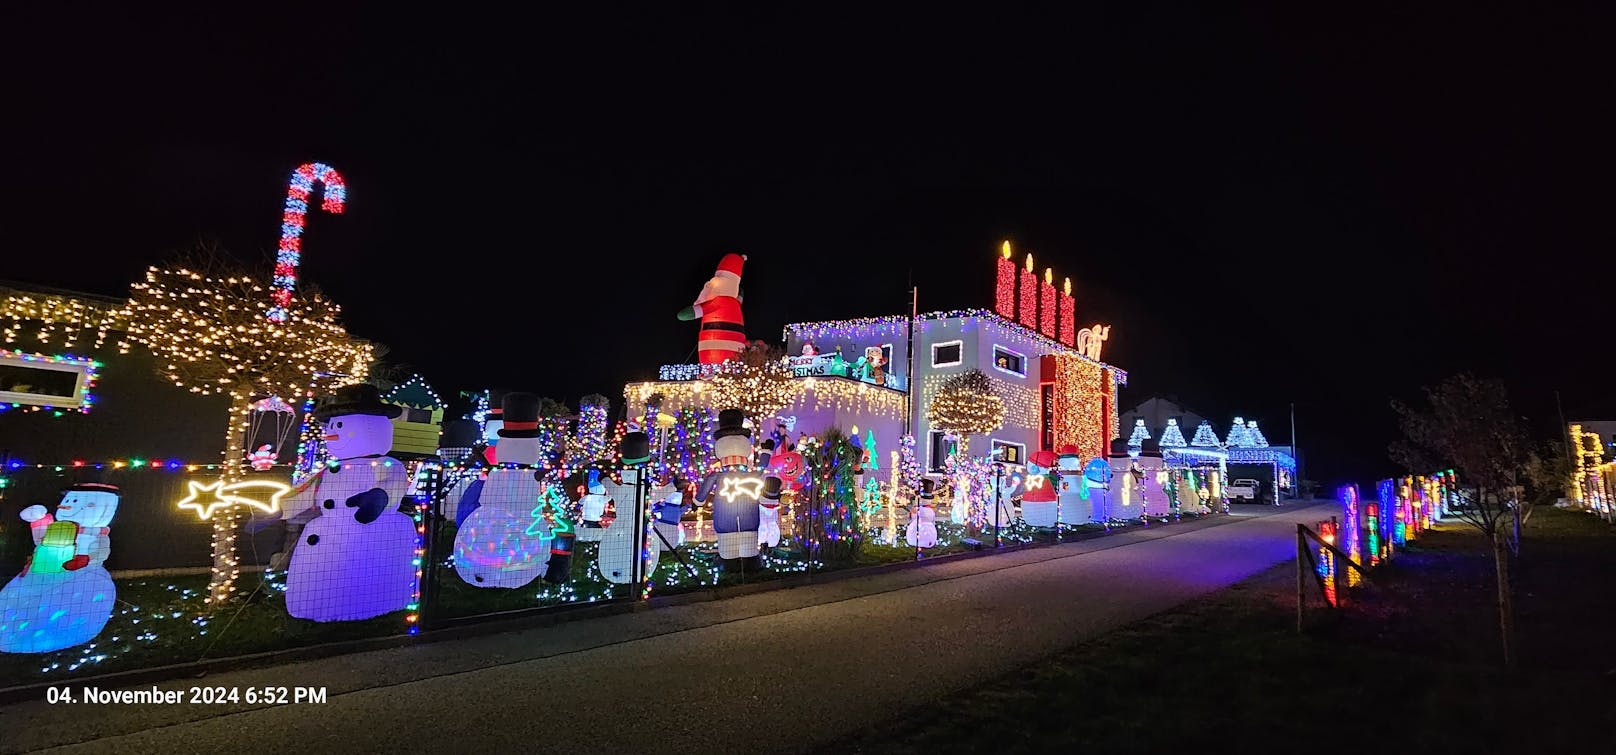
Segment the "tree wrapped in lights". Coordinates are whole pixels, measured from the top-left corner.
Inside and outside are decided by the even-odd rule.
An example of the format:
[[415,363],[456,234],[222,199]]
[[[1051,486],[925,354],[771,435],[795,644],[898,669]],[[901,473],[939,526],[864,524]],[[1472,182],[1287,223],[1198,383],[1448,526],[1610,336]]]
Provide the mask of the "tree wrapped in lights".
[[602,460],[609,456],[607,433],[608,427],[609,401],[605,396],[598,394],[590,394],[580,399],[580,414],[575,434],[570,443],[567,455],[567,465],[572,468],[579,468],[592,462]]
[[1220,445],[1214,431],[1211,426],[1209,421],[1203,420],[1197,428],[1195,433],[1189,444],[1193,447],[1213,448]]
[[1246,422],[1247,434],[1250,446],[1258,448],[1268,447],[1269,443],[1266,438],[1259,429],[1256,420]]
[[[206,247],[181,255],[164,267],[149,267],[144,281],[133,284],[126,308],[129,336],[157,357],[160,372],[176,385],[202,395],[224,394],[232,399],[223,454],[223,478],[227,484],[244,476],[252,395],[301,396],[363,379],[375,358],[372,344],[350,337],[340,321],[340,307],[309,286],[288,301],[285,320],[276,323],[262,316],[269,293],[263,284],[233,267],[218,251]],[[209,594],[214,602],[230,597],[240,568],[234,544],[242,508],[235,505],[214,517],[214,565]]]
[[1004,401],[993,390],[988,377],[979,370],[971,370],[952,377],[942,383],[926,410],[927,420],[934,428],[960,436],[957,453],[963,456],[967,453],[968,435],[990,433],[1003,425],[1005,413]]
[[1176,419],[1167,419],[1167,426],[1158,445],[1165,448],[1181,448],[1187,445]]

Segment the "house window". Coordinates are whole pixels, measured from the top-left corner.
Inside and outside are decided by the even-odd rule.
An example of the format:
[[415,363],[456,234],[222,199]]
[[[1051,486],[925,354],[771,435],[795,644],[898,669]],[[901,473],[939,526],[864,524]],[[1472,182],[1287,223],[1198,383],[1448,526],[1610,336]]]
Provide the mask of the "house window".
[[962,363],[963,341],[957,340],[932,345],[932,354],[931,367],[939,367],[955,366]]
[[20,353],[0,350],[0,403],[36,406],[70,407],[85,400],[88,381],[93,377],[93,368],[87,363],[72,361],[53,362],[32,357]]
[[1026,359],[1025,355],[996,344],[993,351],[994,365],[999,371],[1009,373],[1021,377],[1026,377]]
[[930,451],[928,463],[928,469],[934,472],[943,470],[947,457],[953,453],[957,447],[957,441],[949,438],[943,432],[933,431],[930,435]]
[[1026,450],[1024,444],[998,440],[992,440],[992,459],[1003,463],[1020,465],[1025,463]]

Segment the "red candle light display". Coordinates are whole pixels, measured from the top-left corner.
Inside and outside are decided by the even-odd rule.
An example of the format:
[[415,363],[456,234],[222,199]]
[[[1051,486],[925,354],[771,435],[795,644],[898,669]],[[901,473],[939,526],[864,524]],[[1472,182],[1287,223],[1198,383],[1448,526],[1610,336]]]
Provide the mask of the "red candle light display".
[[1020,323],[1030,329],[1036,329],[1038,325],[1037,312],[1037,293],[1038,283],[1037,278],[1033,271],[1034,265],[1032,256],[1029,252],[1026,261],[1026,269],[1020,274]]
[[997,261],[996,290],[996,312],[1007,319],[1015,319],[1015,301],[1016,269],[1014,264],[1011,260],[1011,245],[1007,239],[1001,246],[1001,256]]
[[1067,277],[1064,281],[1063,290],[1059,305],[1059,340],[1067,346],[1074,346],[1076,330],[1075,325],[1075,300],[1071,294],[1071,280]]

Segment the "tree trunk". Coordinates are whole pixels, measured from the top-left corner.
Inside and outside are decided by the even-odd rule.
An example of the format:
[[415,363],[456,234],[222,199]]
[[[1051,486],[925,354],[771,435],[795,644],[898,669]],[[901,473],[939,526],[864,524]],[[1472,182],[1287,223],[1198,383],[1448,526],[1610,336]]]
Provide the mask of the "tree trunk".
[[1504,663],[1506,670],[1512,671],[1516,668],[1514,615],[1512,600],[1512,592],[1509,575],[1509,555],[1504,532],[1495,530],[1492,543],[1496,574],[1498,607]]
[[[220,507],[213,515],[212,549],[213,561],[209,587],[210,602],[216,606],[227,600],[234,594],[236,581],[239,574],[239,557],[236,540],[241,528],[241,512],[239,506]],[[251,404],[249,390],[242,388],[233,392],[220,481],[227,484],[240,480],[243,476],[242,466],[248,451]]]

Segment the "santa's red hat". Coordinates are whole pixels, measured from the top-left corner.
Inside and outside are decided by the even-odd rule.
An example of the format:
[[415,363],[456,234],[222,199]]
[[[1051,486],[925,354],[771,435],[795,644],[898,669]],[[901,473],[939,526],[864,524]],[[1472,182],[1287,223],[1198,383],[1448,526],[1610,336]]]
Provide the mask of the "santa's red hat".
[[721,275],[729,274],[738,279],[741,275],[746,256],[732,253],[733,254],[726,254],[721,260],[717,267],[716,274]]
[[1078,447],[1072,444],[1065,444],[1059,448],[1059,454],[1064,457],[1081,455],[1080,454]]
[[1032,464],[1047,468],[1055,467],[1057,459],[1053,452],[1045,450],[1040,450],[1030,455],[1029,460]]

